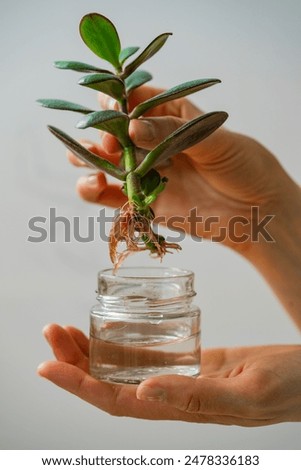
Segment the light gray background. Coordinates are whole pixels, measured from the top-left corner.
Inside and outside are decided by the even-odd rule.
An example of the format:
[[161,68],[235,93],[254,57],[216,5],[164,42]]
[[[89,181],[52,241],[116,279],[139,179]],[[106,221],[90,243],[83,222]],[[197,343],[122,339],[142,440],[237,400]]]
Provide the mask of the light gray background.
[[[82,171],[71,167],[65,159],[63,147],[45,129],[47,123],[55,124],[76,137],[84,135],[73,128],[77,116],[40,109],[34,102],[38,97],[58,97],[94,106],[95,94],[76,85],[79,74],[55,70],[51,64],[55,59],[75,59],[97,64],[97,59],[80,41],[77,26],[82,15],[91,11],[98,11],[110,17],[116,24],[124,44],[144,46],[158,34],[167,30],[174,33],[163,50],[147,64],[157,86],[170,86],[198,77],[217,77],[222,79],[222,84],[192,97],[205,110],[227,110],[230,115],[227,126],[256,137],[277,155],[290,174],[300,181],[300,80],[301,2],[297,0],[219,0],[138,0],[97,0],[1,1],[0,35],[1,59],[1,144],[2,150],[1,179],[1,291],[2,310],[0,334],[1,346],[0,447],[8,449],[207,449],[300,449],[301,424],[285,424],[263,428],[245,428],[148,421],[111,417],[36,376],[35,369],[39,362],[52,356],[41,335],[42,326],[50,322],[76,325],[88,331],[88,310],[94,302],[97,270],[109,266],[106,244],[98,240],[92,243],[63,243],[61,235],[57,243],[28,243],[28,219],[35,215],[48,216],[49,207],[56,207],[57,213],[71,218],[76,215],[81,217],[83,235],[87,227],[87,216],[98,216],[98,207],[79,200],[74,191],[75,181]],[[257,272],[237,255],[216,244],[194,242],[187,238],[181,254],[167,257],[163,263],[192,269],[195,273],[199,304],[203,311],[203,345],[208,346],[237,345],[300,342],[300,335]],[[142,254],[128,264],[156,263]]]

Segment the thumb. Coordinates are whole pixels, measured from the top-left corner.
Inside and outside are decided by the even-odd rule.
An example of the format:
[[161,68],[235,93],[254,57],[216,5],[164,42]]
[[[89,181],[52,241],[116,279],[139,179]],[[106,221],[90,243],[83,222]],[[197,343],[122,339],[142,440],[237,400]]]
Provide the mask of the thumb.
[[244,397],[237,392],[235,385],[235,378],[208,378],[201,376],[197,378],[186,377],[182,376],[170,375],[150,378],[140,384],[137,389],[136,395],[139,400],[154,401],[162,402],[174,407],[179,410],[189,413],[215,414],[224,415],[241,415],[246,406]]
[[146,148],[144,149],[150,150],[160,143],[169,135],[176,130],[186,122],[185,120],[177,117],[169,116],[164,117],[157,117],[141,119],[135,119],[130,122],[129,133],[131,138],[137,147]]

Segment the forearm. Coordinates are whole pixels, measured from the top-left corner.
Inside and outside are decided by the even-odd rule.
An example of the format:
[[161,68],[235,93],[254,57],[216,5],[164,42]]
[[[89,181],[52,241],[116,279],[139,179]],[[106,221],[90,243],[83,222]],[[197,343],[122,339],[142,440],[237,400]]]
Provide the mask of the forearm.
[[285,184],[283,190],[282,201],[275,205],[274,216],[273,220],[269,223],[269,233],[275,241],[271,242],[262,239],[258,242],[252,243],[250,249],[244,254],[261,273],[267,281],[285,308],[299,328],[301,329],[301,191],[299,187],[292,182],[285,189]]

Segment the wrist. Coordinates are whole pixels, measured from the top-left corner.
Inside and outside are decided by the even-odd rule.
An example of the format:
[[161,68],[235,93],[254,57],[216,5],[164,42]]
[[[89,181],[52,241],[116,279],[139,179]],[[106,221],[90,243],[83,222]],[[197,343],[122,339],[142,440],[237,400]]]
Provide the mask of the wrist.
[[252,234],[249,249],[245,251],[245,255],[252,263],[256,265],[258,260],[264,258],[269,258],[270,253],[283,252],[289,257],[293,258],[301,256],[301,225],[300,221],[301,213],[301,188],[290,179],[290,184],[284,185],[273,202],[263,206],[257,206],[258,214],[267,217],[266,232],[266,236],[261,236],[262,233],[257,234],[256,226],[251,229]]
[[269,240],[261,237],[256,241],[252,241],[249,245],[248,249],[242,253],[256,268],[265,278],[270,285],[285,308],[301,329],[301,294],[300,290],[301,268],[301,225],[300,221],[301,211],[301,189],[291,180],[289,185],[283,185],[283,187],[279,192],[279,199],[274,204],[269,206],[269,213],[272,217],[268,225]]

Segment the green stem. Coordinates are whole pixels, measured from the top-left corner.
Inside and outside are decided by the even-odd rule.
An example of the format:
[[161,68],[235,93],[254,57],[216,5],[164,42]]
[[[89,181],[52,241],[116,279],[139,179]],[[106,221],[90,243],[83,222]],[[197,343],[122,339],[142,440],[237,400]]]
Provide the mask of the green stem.
[[[132,145],[125,146],[123,149],[123,155],[124,167],[127,174],[126,181],[126,188],[128,200],[136,206],[138,210],[144,208],[144,196],[141,187],[141,180],[140,176],[135,174],[134,172],[137,166],[136,151],[136,147],[132,142]],[[128,103],[127,98],[125,95],[121,101],[119,102],[121,109],[124,113],[128,115]]]
[[136,205],[137,209],[142,209],[144,208],[144,204],[143,202],[144,196],[142,192],[141,187],[140,177],[131,171],[127,176],[126,181],[127,192],[128,200]]
[[123,156],[124,160],[125,170],[128,172],[134,171],[137,166],[137,163],[135,153],[135,146],[133,145],[131,146],[125,147],[123,151]]
[[127,194],[129,201],[135,204],[138,208],[142,206],[144,197],[141,188],[141,180],[139,176],[134,173],[134,171],[137,165],[135,150],[136,149],[134,145],[124,148],[123,156],[125,169],[127,173],[126,182]]

